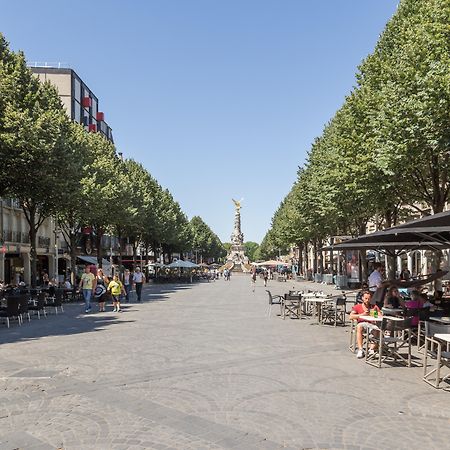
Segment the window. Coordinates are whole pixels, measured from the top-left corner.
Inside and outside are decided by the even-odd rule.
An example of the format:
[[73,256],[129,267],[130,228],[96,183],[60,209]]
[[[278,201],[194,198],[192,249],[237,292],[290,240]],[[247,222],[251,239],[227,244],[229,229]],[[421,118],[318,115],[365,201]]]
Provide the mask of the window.
[[88,111],[85,110],[87,109],[83,109],[83,121],[84,125],[89,125],[91,123],[90,120],[90,116]]
[[81,102],[81,84],[79,79],[75,77],[74,82],[74,95],[75,99],[79,102]]
[[92,100],[91,113],[94,118],[96,118],[96,116],[98,109],[97,99],[94,97],[92,97]]
[[76,101],[74,101],[74,118],[75,122],[80,123],[81,123],[81,105]]

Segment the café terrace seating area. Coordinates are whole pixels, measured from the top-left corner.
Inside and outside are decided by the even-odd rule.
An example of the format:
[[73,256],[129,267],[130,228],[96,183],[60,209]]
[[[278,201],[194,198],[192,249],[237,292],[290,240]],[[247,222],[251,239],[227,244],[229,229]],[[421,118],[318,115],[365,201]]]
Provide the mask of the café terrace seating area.
[[24,288],[0,290],[0,322],[3,322],[8,328],[15,323],[20,326],[35,317],[38,319],[45,318],[51,314],[56,314],[64,312],[64,303],[71,301],[79,301],[81,298],[79,293],[74,289],[66,289],[50,287],[43,287],[34,289]]
[[[380,313],[360,317],[360,321],[365,321],[375,325],[380,332],[374,333],[368,329],[364,331],[364,362],[374,367],[387,369],[391,366],[404,366],[406,370],[417,370],[418,378],[436,388],[450,390],[450,296],[435,301],[433,297],[429,296],[431,306],[426,308],[382,308]],[[282,320],[291,319],[301,322],[308,321],[311,325],[340,327],[349,334],[349,351],[355,355],[357,350],[356,339],[357,321],[349,319],[351,310],[356,301],[356,292],[343,292],[337,295],[326,294],[321,291],[299,291],[291,290],[283,293],[267,290],[268,298],[267,317],[276,317]],[[403,296],[405,301],[409,300],[406,291]]]

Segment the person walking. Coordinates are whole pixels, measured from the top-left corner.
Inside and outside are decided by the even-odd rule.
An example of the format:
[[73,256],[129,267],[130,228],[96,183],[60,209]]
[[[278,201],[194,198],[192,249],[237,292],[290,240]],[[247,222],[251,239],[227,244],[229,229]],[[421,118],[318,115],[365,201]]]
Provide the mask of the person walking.
[[137,302],[141,302],[141,296],[143,283],[145,282],[145,277],[143,273],[141,272],[140,267],[136,267],[132,280],[135,286],[137,298]]
[[109,284],[109,279],[104,274],[103,269],[98,269],[97,274],[96,281],[96,285],[94,293],[94,297],[98,302],[99,312],[105,312],[105,305],[107,297],[107,287]]
[[123,281],[125,292],[126,303],[129,303],[130,299],[130,293],[132,289],[133,277],[131,274],[129,269],[126,269],[124,273],[124,277]]
[[264,269],[263,276],[264,283],[264,287],[267,287],[268,275],[269,277],[268,270],[266,269]]
[[113,304],[113,308],[114,306],[113,312],[121,312],[120,303],[120,296],[125,294],[125,291],[122,283],[119,279],[118,275],[114,275],[113,279],[109,284],[107,290],[111,293]]
[[257,267],[253,266],[251,278],[252,287],[252,291],[255,292],[256,278],[257,277],[256,268]]
[[90,266],[85,266],[85,272],[82,274],[78,289],[82,291],[85,302],[85,312],[88,313],[91,311],[91,307],[90,303],[93,292],[96,286],[96,280],[95,275],[91,273]]

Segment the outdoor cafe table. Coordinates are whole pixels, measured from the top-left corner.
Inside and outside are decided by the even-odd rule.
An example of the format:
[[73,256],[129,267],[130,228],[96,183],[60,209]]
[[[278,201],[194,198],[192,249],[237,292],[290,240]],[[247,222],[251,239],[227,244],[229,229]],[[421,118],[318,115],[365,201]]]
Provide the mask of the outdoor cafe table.
[[382,310],[383,314],[391,315],[395,315],[395,316],[399,315],[403,315],[404,311],[404,309],[400,308],[395,308],[383,307]]
[[438,333],[434,335],[435,338],[440,340],[447,341],[445,342],[450,343],[450,334],[440,333]]
[[437,322],[443,324],[450,325],[450,317],[429,317],[429,320],[435,322]]
[[370,315],[364,316],[366,315],[362,316],[359,316],[359,319],[369,322],[382,322],[383,318],[390,320],[396,321],[400,321],[405,319],[402,317],[392,316],[382,315],[378,315],[378,317],[368,316]]
[[321,323],[322,313],[322,308],[324,304],[324,303],[328,302],[333,301],[332,297],[329,297],[324,294],[317,294],[309,293],[311,294],[306,294],[301,298],[303,299],[305,303],[314,303],[313,316],[317,317],[318,324],[319,323]]

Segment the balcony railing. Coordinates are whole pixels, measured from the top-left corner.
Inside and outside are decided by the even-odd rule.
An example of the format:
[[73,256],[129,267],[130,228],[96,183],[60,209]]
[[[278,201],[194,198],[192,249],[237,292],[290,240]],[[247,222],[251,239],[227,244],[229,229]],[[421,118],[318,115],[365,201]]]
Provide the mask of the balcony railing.
[[38,247],[41,248],[46,248],[50,247],[50,237],[38,236]]
[[3,199],[3,205],[7,207],[18,209],[21,209],[20,202],[16,199],[6,198],[8,199]]
[[8,230],[3,230],[3,239],[5,242],[30,244],[29,234],[27,232]]

